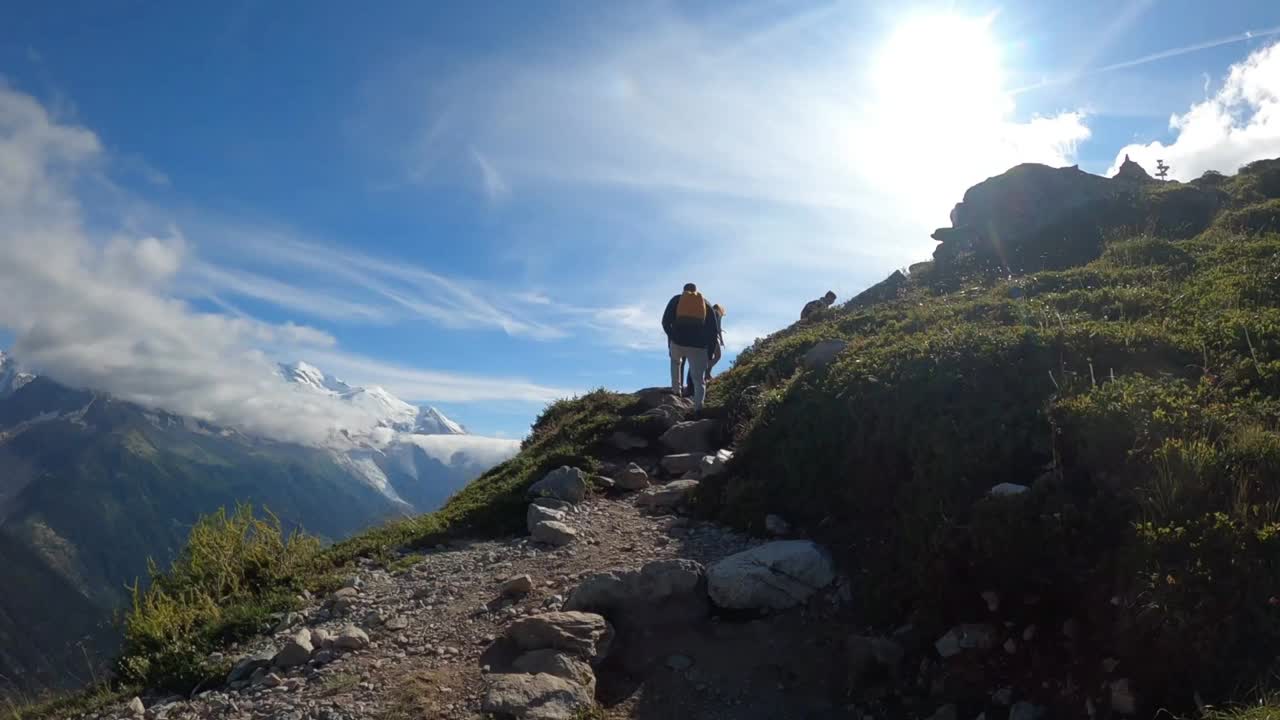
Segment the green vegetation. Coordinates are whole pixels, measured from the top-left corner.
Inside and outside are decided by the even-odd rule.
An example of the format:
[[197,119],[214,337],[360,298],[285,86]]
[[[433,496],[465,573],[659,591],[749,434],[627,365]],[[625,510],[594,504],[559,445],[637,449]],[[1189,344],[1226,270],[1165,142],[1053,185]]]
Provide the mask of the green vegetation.
[[229,643],[257,633],[270,621],[271,614],[292,608],[303,588],[304,572],[310,568],[320,547],[317,539],[297,533],[285,535],[276,516],[255,517],[251,509],[244,505],[228,516],[224,509],[201,519],[193,528],[186,546],[167,572],[152,566],[150,587],[134,586],[132,606],[124,620],[124,647],[116,665],[120,679],[128,684],[185,691],[205,681],[224,676],[229,667],[208,662],[209,654]]
[[[1275,200],[1229,203],[1216,220],[1177,204],[1183,186],[1172,184],[1146,192],[1160,218],[1183,218],[1200,229],[1192,235],[1178,221],[1146,223],[1147,233],[1111,232],[1097,259],[1082,266],[1015,277],[937,263],[919,268],[897,299],[864,307],[837,308],[816,322],[794,326],[754,344],[713,387],[712,402],[725,407],[740,444],[731,475],[702,485],[699,511],[748,528],[761,529],[766,512],[778,512],[833,548],[862,589],[861,606],[868,620],[893,624],[908,614],[927,626],[970,620],[975,597],[985,589],[1054,599],[1044,613],[1087,620],[1094,638],[1123,660],[1136,684],[1156,699],[1186,708],[1193,688],[1208,698],[1229,698],[1271,677],[1280,634],[1280,514],[1280,249]],[[799,361],[815,342],[841,338],[849,346],[828,368],[805,371]],[[1028,485],[1033,491],[1011,498],[987,498],[990,487],[1005,482]],[[1234,177],[1227,187],[1258,187]]]

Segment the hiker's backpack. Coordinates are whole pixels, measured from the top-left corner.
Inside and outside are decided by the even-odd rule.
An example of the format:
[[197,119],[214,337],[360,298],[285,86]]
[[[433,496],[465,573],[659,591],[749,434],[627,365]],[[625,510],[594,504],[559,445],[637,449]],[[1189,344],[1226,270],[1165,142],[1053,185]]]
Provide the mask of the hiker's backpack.
[[706,303],[700,293],[694,292],[683,292],[677,304],[675,316],[677,322],[691,324],[701,324],[705,322],[706,314]]

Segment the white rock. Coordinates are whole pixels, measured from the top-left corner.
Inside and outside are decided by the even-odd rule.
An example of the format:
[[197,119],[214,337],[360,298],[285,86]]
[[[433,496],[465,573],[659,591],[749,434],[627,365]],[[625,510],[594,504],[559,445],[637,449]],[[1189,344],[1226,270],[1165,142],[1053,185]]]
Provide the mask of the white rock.
[[522,595],[531,592],[534,585],[531,576],[526,574],[511,577],[504,581],[500,588],[501,595],[506,596]]
[[1029,486],[1005,482],[997,485],[991,488],[989,495],[996,497],[1005,497],[1023,494],[1030,490]]
[[144,703],[140,698],[135,696],[129,702],[127,706],[128,711],[133,715],[139,717],[145,715],[146,709]]
[[788,522],[780,516],[775,514],[768,514],[765,518],[765,527],[768,532],[775,536],[784,536],[790,533],[790,526]]
[[577,531],[563,522],[555,521],[543,521],[538,523],[532,528],[531,537],[536,542],[554,546],[561,546],[572,542],[577,536]]
[[725,558],[708,568],[708,593],[713,603],[725,609],[785,609],[802,603],[820,589],[829,585],[836,578],[829,555],[813,542],[801,540],[771,542]]

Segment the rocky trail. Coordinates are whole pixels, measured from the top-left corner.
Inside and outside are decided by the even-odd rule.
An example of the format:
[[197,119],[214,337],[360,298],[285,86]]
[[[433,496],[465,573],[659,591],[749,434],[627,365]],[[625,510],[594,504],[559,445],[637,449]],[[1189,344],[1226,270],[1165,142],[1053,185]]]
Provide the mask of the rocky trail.
[[[283,618],[273,633],[234,650],[234,668],[221,688],[199,689],[189,697],[142,696],[95,718],[146,718],[150,720],[296,720],[529,718],[535,720],[591,718],[772,718],[957,717],[957,707],[930,700],[929,684],[939,690],[938,659],[993,650],[998,629],[987,625],[964,626],[937,640],[916,638],[907,626],[892,637],[862,636],[848,618],[849,581],[837,575],[824,548],[800,538],[755,539],[684,515],[684,501],[702,477],[722,472],[732,452],[716,447],[716,420],[692,420],[685,400],[649,390],[647,413],[669,419],[658,452],[644,439],[616,432],[609,442],[618,452],[605,480],[568,466],[552,471],[529,490],[528,536],[492,541],[457,541],[395,564],[395,573],[364,559],[342,588]],[[992,700],[1013,718],[1032,720],[1044,711],[996,690]],[[916,702],[885,690],[889,685],[922,687]],[[786,521],[771,516],[768,527],[775,536],[787,534]]]

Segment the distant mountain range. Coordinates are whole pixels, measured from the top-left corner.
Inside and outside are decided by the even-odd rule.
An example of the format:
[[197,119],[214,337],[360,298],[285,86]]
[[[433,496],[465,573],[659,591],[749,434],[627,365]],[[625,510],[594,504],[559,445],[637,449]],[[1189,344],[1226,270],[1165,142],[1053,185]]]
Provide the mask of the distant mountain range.
[[276,442],[123,401],[93,390],[72,388],[20,369],[14,359],[0,352],[0,567],[6,568],[7,590],[0,595],[0,683],[31,687],[66,684],[83,678],[87,657],[109,651],[116,637],[108,622],[135,578],[145,578],[148,556],[163,565],[176,555],[197,516],[243,501],[268,507],[286,524],[334,540],[387,518],[433,510],[465,483],[518,451],[519,441],[475,436],[434,408],[418,408],[377,387],[353,387],[303,362],[279,367],[281,378],[365,410],[377,418],[377,432],[351,433],[324,447]]

